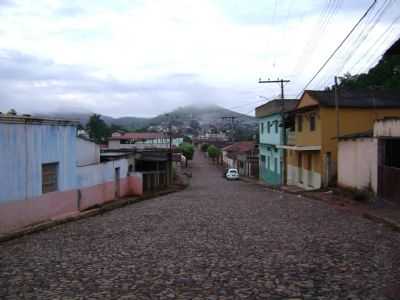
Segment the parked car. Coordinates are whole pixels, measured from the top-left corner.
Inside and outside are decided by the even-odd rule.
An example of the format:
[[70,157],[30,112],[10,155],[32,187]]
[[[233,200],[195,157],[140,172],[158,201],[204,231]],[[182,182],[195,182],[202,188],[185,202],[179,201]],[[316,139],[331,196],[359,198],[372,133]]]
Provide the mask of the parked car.
[[237,169],[228,169],[228,171],[226,173],[225,177],[229,180],[238,180],[239,178],[239,173]]

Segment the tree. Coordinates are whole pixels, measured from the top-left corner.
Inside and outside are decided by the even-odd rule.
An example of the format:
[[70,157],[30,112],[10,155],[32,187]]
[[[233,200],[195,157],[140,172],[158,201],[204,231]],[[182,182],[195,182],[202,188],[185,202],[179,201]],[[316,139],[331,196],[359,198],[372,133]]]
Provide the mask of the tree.
[[192,144],[192,139],[188,136],[184,136],[183,138],[183,142],[186,143]]
[[201,151],[203,152],[207,152],[209,145],[207,144],[202,144],[201,147]]
[[15,109],[11,109],[6,113],[9,115],[17,115],[17,113]]
[[111,136],[111,131],[107,124],[101,119],[101,115],[95,114],[93,114],[89,119],[88,123],[86,124],[86,128],[91,139],[93,139],[96,143],[100,144],[106,142],[107,138]]
[[213,145],[210,145],[207,150],[208,155],[214,162],[215,160],[215,158],[219,157],[221,154],[221,150]]
[[121,132],[126,132],[127,130],[123,127],[119,125],[114,124],[112,123],[110,127],[110,129],[111,133],[116,132],[123,131]]
[[188,161],[193,159],[194,151],[194,146],[192,144],[183,142],[179,147],[179,149],[185,157],[186,159],[186,167],[188,167]]

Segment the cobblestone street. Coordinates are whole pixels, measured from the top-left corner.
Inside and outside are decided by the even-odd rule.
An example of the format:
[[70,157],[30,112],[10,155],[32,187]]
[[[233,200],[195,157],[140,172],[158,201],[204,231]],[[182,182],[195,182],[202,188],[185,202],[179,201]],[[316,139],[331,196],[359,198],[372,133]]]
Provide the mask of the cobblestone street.
[[370,221],[335,209],[319,202],[271,191],[252,183],[226,181],[219,170],[207,162],[200,152],[196,154],[192,169],[193,175],[191,186],[184,191],[132,205],[97,216],[70,223],[12,241],[0,245],[0,299],[330,299],[374,299],[392,299],[386,296],[387,289],[400,281],[399,268],[400,235]]

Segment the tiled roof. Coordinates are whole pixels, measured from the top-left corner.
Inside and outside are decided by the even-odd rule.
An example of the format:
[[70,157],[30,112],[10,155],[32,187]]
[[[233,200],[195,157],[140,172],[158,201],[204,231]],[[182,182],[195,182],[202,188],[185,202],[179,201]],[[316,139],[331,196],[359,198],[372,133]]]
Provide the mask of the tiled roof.
[[284,104],[284,112],[290,111],[294,109],[295,109],[296,106],[298,102],[298,100],[294,99],[284,99],[283,103],[281,99],[275,99],[257,107],[256,108],[256,117],[258,118],[267,116],[275,113],[279,113],[282,112],[282,104]]
[[241,153],[245,153],[254,149],[256,145],[256,142],[254,141],[246,141],[242,142],[238,142],[224,148],[223,147],[223,151],[230,152]]
[[[345,91],[341,90],[339,98],[339,107],[373,108],[374,107],[378,108],[389,107],[400,107],[400,90],[393,90],[371,91],[367,90],[353,91]],[[307,90],[303,92],[308,94],[320,104],[318,105],[331,107],[335,106],[335,100],[334,91],[325,91]]]

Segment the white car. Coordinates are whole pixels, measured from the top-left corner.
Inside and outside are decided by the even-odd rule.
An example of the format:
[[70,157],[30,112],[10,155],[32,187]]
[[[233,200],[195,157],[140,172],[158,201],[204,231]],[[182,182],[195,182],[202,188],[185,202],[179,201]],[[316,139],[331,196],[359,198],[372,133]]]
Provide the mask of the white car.
[[229,180],[238,180],[239,178],[239,174],[237,169],[228,169],[227,173],[226,171],[225,177]]

